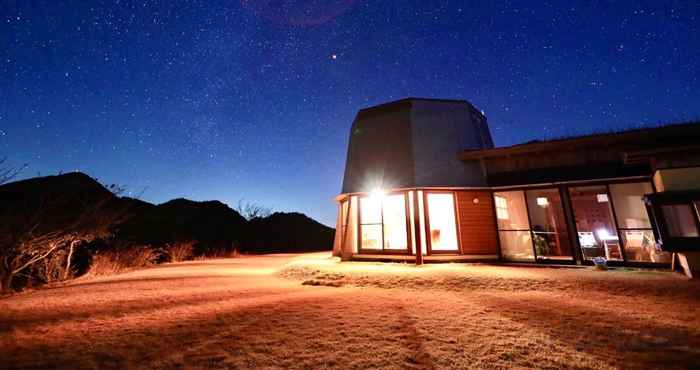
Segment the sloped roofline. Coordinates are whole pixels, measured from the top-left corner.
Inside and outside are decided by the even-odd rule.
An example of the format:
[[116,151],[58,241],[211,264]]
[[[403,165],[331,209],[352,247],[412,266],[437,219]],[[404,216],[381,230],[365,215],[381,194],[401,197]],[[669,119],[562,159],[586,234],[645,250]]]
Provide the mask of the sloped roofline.
[[472,104],[468,101],[463,99],[453,99],[431,98],[411,97],[407,97],[401,99],[387,102],[376,105],[363,108],[358,111],[358,114],[363,113],[370,113],[376,110],[384,110],[388,109],[416,101],[420,101],[440,103],[456,103],[465,104],[470,107],[473,111],[477,112],[483,115],[483,113],[479,110]]
[[632,128],[618,131],[571,136],[546,140],[534,140],[529,142],[516,144],[508,146],[476,150],[466,150],[459,154],[460,159],[467,160],[494,157],[498,157],[548,151],[567,150],[583,147],[594,147],[599,146],[649,143],[661,139],[680,146],[685,142],[700,139],[700,121],[696,122],[688,122],[665,124],[656,126]]

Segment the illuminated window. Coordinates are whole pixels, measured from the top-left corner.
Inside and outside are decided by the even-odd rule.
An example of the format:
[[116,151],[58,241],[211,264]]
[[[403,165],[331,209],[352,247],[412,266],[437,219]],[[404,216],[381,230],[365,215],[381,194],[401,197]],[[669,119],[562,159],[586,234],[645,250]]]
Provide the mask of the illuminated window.
[[408,251],[408,237],[406,205],[406,195],[403,193],[386,195],[379,193],[373,193],[372,195],[360,198],[361,248],[365,250],[388,251]]
[[619,237],[611,206],[605,185],[593,186],[570,187],[569,192],[575,220],[577,234],[583,257],[587,260],[602,256],[608,260],[623,260]]
[[424,195],[423,191],[419,190],[418,193],[419,222],[419,230],[421,250],[422,255],[427,255],[427,244],[425,232],[424,233],[425,227],[425,214],[424,199]]
[[657,250],[655,240],[646,208],[642,198],[646,194],[654,193],[650,183],[646,182],[639,183],[631,183],[609,184],[610,198],[614,207],[619,231],[622,237],[623,251],[628,261],[667,263],[672,259],[670,253]]
[[563,260],[572,260],[572,256],[564,212],[559,190],[555,188],[548,189],[526,190],[525,195],[527,202],[530,220],[530,225],[532,233],[532,242],[538,259]]
[[458,251],[459,247],[457,239],[457,234],[455,213],[454,206],[454,198],[452,193],[427,193],[427,204],[429,231],[430,246],[432,251]]
[[497,219],[502,220],[508,220],[509,218],[508,207],[506,198],[496,195],[495,197],[494,195],[497,218]]
[[347,232],[347,228],[349,204],[349,199],[347,199],[341,202],[341,236],[345,236]]
[[523,261],[534,260],[533,248],[529,222],[528,221],[527,208],[523,191],[508,191],[494,193],[497,216],[501,253],[504,259],[518,261]]
[[382,203],[383,207],[384,249],[393,249],[406,250],[408,246],[406,223],[407,221],[405,196],[403,193],[385,196]]
[[374,196],[369,197],[364,197],[360,198],[360,202],[361,246],[362,249],[373,250],[381,250],[383,245],[381,213],[381,198]]

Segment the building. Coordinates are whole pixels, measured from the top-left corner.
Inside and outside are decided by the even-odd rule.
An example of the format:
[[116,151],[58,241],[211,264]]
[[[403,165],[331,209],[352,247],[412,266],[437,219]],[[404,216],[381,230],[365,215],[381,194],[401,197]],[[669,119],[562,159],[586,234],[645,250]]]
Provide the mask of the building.
[[334,253],[346,260],[457,261],[501,261],[567,264],[590,264],[597,257],[603,257],[611,264],[639,266],[670,266],[672,262],[681,264],[689,274],[700,266],[699,216],[700,190],[700,125],[691,123],[526,143],[505,147],[494,147],[485,116],[467,101],[409,98],[360,110],[352,124],[342,192],[336,199],[339,205]]

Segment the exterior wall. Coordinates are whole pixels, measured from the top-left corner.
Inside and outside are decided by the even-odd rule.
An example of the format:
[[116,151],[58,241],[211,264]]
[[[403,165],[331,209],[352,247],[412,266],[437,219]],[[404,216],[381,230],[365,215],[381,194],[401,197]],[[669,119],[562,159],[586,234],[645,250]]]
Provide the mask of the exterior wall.
[[346,199],[338,203],[338,217],[336,229],[337,230],[333,249],[333,256],[339,257],[343,260],[349,259],[352,255],[357,253],[358,213],[358,200],[356,196],[351,196]]
[[354,121],[351,129],[343,185],[343,193],[362,192],[368,192],[377,188],[384,189],[408,187],[413,186],[414,172],[413,153],[411,143],[410,106],[408,102],[399,106],[364,111],[360,111]]
[[456,154],[465,149],[481,149],[494,147],[484,116],[473,109],[469,104],[462,102],[434,102],[417,100],[412,103],[411,114],[415,181],[414,186],[436,187],[441,186],[484,186],[486,182],[478,163],[467,163],[460,160]]
[[700,189],[700,167],[687,167],[683,168],[660,169],[656,171],[653,178],[655,186],[658,192],[678,190],[691,190]]
[[[416,250],[420,244],[421,255],[427,258],[434,254],[444,256],[468,256],[474,259],[498,259],[498,237],[493,204],[492,192],[488,190],[415,190],[404,190],[407,195],[407,205],[409,224],[407,229],[409,244],[408,256],[415,256]],[[424,208],[424,201],[427,193],[449,193],[454,196],[456,236],[459,249],[454,252],[443,251],[430,253],[427,249],[427,214]],[[359,195],[351,195],[339,203],[338,230],[334,254],[345,260],[351,259],[355,255],[398,255],[402,252],[388,253],[380,251],[369,251],[363,250],[360,254],[359,245]],[[418,204],[414,203],[417,198]]]
[[[439,258],[461,260],[468,258],[474,260],[489,260],[500,259],[501,251],[493,190],[489,189],[441,188],[400,190],[407,194],[408,242],[410,246],[409,251],[359,250],[359,198],[362,194],[348,195],[340,207],[345,204],[349,210],[340,212],[339,227],[341,240],[335,250],[341,249],[339,255],[344,260],[374,256],[378,259],[397,258],[412,260],[419,245],[427,261],[434,257]],[[454,195],[455,217],[459,250],[454,252],[446,250],[434,251],[427,250],[429,233],[427,208],[421,206],[430,193],[448,193]],[[535,256],[535,245],[529,244],[527,248],[533,250],[531,262],[546,263],[592,263],[581,256],[580,235],[577,237],[576,213],[581,217],[594,213],[586,202],[579,199],[575,210],[571,208],[571,204],[565,206],[560,221],[562,228],[562,235],[569,235],[562,240],[572,250],[565,257],[557,258],[549,254]],[[614,213],[610,214],[601,216],[589,216],[613,228],[618,233],[620,244],[611,248],[620,251],[620,257],[609,261],[613,264],[651,265],[660,266],[669,262],[671,257],[666,256],[664,260],[638,258],[630,252],[637,248],[636,244],[627,245],[625,230],[642,231],[648,229],[642,226],[621,226]],[[645,183],[650,187],[649,180],[635,178],[626,181],[617,180],[611,184],[607,181],[576,183],[554,187],[510,187],[500,191],[520,191],[550,189],[556,189],[565,201],[571,196],[568,188],[584,186],[604,186],[611,202],[611,212],[621,211],[626,203],[618,200],[615,195],[624,193],[612,193],[608,186]],[[694,257],[685,255],[683,260],[692,263]],[[529,212],[525,202],[523,212]],[[528,227],[526,231],[528,235],[533,231]],[[526,213],[528,220],[532,216]]]
[[492,148],[493,144],[485,117],[466,101],[456,101],[413,99],[407,99],[361,110],[357,115],[351,128],[343,184],[343,194],[371,191],[375,189],[388,189],[426,187],[484,186],[486,182],[479,163],[461,161],[456,154],[465,149],[479,149]]
[[[498,236],[493,205],[493,199],[491,191],[457,191],[456,193],[458,228],[462,254],[475,255],[493,255],[498,256]],[[474,203],[474,199],[478,199],[478,203]]]

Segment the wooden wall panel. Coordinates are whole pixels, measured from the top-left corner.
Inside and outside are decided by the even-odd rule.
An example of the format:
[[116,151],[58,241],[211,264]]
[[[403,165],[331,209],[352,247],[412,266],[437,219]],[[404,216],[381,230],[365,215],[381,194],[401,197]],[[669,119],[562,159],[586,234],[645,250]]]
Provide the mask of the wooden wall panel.
[[[498,237],[494,211],[492,193],[489,191],[456,191],[457,199],[457,206],[460,240],[462,250],[462,254],[481,254],[498,255]],[[478,203],[473,203],[475,198],[479,199]]]

